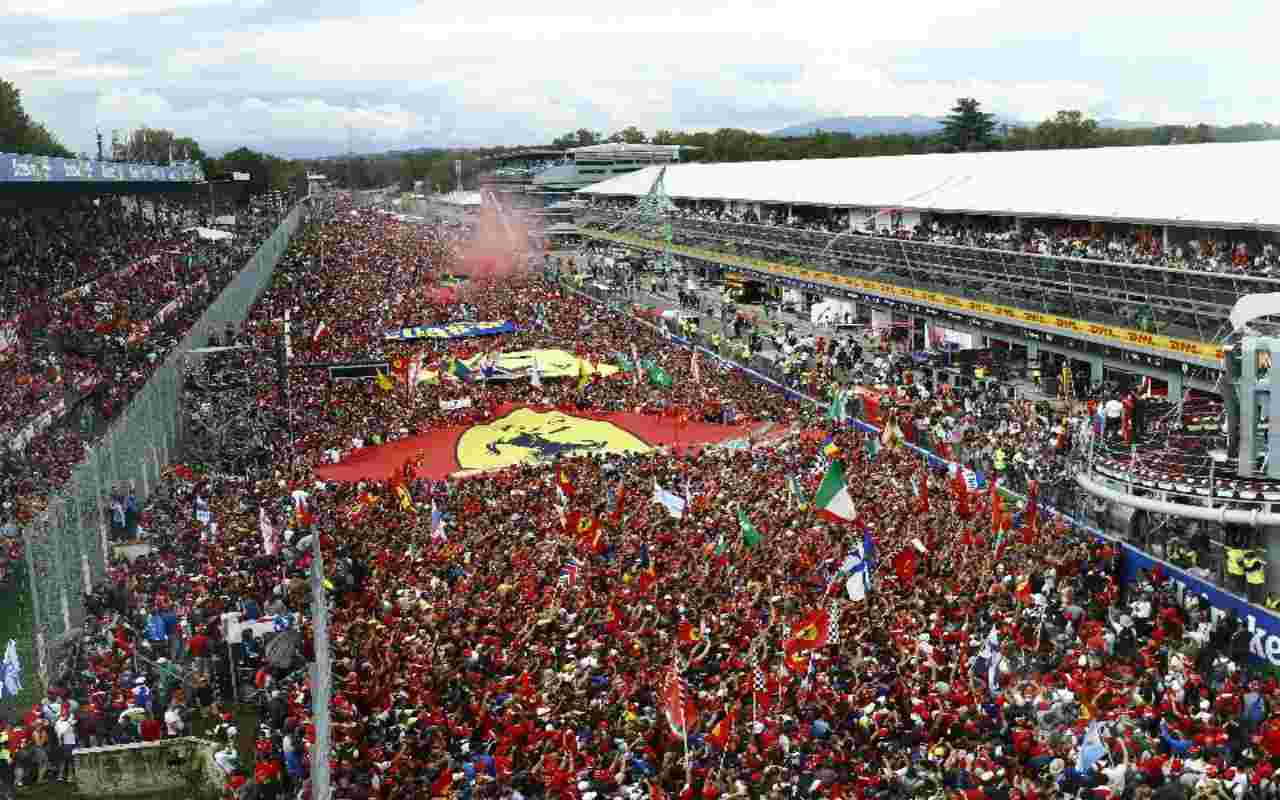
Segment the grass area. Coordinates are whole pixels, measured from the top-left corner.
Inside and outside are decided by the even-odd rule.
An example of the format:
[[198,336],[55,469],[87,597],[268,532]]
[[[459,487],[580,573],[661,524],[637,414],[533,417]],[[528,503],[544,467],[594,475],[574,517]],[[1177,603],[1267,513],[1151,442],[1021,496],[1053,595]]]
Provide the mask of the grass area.
[[10,638],[15,641],[22,669],[23,690],[15,697],[6,696],[0,700],[0,716],[7,720],[14,720],[41,699],[44,687],[39,680],[34,649],[34,613],[25,564],[22,564],[6,588],[0,589],[0,645],[1,658]]

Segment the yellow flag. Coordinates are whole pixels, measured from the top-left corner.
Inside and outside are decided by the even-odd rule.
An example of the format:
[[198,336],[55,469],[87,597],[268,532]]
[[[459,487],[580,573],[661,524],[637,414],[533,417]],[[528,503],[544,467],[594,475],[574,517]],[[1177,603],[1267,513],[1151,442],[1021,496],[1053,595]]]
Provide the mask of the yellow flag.
[[379,387],[388,393],[393,390],[394,384],[390,378],[385,374],[379,370],[376,377],[376,381]]

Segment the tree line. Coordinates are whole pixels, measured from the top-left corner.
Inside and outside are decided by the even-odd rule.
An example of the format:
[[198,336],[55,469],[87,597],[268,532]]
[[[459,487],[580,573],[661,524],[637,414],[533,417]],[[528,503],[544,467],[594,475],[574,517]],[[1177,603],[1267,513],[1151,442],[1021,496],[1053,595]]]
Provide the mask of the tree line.
[[[1079,110],[1063,110],[1036,125],[1003,125],[974,98],[959,98],[943,120],[940,132],[925,135],[891,134],[861,136],[820,130],[809,136],[783,138],[741,129],[725,128],[707,132],[686,132],[661,129],[651,134],[630,125],[607,136],[584,127],[564,134],[547,145],[457,149],[425,149],[319,159],[285,159],[242,146],[215,159],[204,152],[195,138],[159,128],[142,127],[117,141],[114,136],[104,155],[115,160],[167,164],[177,161],[199,161],[210,180],[229,179],[233,172],[250,173],[249,193],[298,187],[308,173],[322,173],[341,187],[361,189],[399,185],[402,190],[447,191],[460,187],[472,188],[503,159],[530,148],[566,149],[609,142],[687,146],[681,160],[700,162],[725,162],[883,156],[935,153],[1255,141],[1280,138],[1280,128],[1269,123],[1226,126],[1195,125],[1106,128]],[[41,124],[23,111],[19,89],[0,79],[0,151],[69,157],[73,155]]]

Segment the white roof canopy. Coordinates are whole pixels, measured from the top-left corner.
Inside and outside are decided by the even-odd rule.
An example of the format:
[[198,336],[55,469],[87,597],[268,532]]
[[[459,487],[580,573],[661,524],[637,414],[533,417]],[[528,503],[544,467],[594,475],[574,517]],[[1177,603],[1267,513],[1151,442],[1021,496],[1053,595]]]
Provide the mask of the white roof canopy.
[[235,235],[229,232],[211,228],[201,227],[192,227],[184,230],[184,232],[195,232],[200,239],[211,241],[227,240],[235,238]]
[[[672,198],[879,209],[896,209],[989,215],[1112,221],[1223,228],[1280,230],[1280,204],[1274,196],[1280,173],[1280,141],[1240,143],[947,154],[709,164],[679,164],[666,166],[665,189]],[[580,194],[600,196],[636,196],[648,193],[659,168],[650,167],[580,189]]]

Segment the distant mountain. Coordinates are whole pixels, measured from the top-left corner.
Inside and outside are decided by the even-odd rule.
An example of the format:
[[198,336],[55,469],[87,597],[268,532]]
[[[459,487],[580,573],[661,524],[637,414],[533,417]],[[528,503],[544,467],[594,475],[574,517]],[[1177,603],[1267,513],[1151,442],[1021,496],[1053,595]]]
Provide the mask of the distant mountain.
[[[918,115],[904,116],[857,116],[829,118],[787,127],[770,133],[770,137],[783,138],[812,136],[818,130],[829,133],[841,133],[856,136],[871,136],[905,134],[916,136],[929,135],[943,131],[943,118],[935,118]],[[1151,123],[1104,118],[1098,120],[1098,127],[1110,129],[1136,129],[1154,127],[1159,123]],[[997,119],[998,124],[1013,127],[1032,127],[1036,124],[1012,119]]]
[[819,130],[830,133],[844,133],[856,136],[868,136],[898,134],[925,135],[940,132],[943,127],[940,119],[916,115],[910,116],[858,116],[829,118],[787,127],[773,132],[769,135],[776,138],[805,137],[810,136]]
[[1097,119],[1098,127],[1108,129],[1127,130],[1159,127],[1162,123],[1153,123],[1123,120],[1107,118]]

